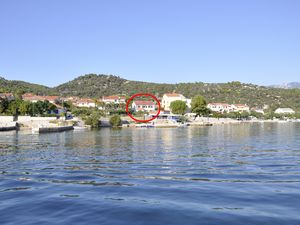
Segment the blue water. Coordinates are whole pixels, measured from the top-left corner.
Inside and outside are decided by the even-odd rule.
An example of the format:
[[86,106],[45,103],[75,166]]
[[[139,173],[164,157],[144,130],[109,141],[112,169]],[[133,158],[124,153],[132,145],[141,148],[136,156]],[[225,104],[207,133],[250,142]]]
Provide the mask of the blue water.
[[0,132],[0,224],[32,225],[37,224],[89,224],[118,224],[134,225],[139,224],[177,224],[181,225],[192,224],[221,224],[300,225],[300,123],[266,124],[255,124],[225,125],[207,127],[160,129],[104,129],[93,131],[74,131],[50,134],[33,134],[26,132]]

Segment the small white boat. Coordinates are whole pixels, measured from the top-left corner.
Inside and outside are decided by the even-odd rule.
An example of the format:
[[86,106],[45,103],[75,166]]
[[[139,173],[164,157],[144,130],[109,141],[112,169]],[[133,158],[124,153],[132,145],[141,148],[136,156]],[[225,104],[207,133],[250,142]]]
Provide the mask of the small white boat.
[[179,122],[178,127],[187,127],[189,125],[185,123],[180,123]]
[[136,128],[154,128],[154,125],[150,124],[136,124]]
[[84,130],[88,128],[89,127],[79,126],[74,126],[74,130]]

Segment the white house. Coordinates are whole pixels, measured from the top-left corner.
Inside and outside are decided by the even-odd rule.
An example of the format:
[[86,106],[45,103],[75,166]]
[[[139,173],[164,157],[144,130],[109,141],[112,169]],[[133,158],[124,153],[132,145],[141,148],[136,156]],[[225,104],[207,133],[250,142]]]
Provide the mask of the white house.
[[258,108],[254,107],[250,109],[252,110],[251,111],[257,112],[258,113],[265,114],[264,110],[262,108]]
[[191,99],[187,99],[186,97],[181,94],[175,93],[168,93],[164,94],[161,102],[164,109],[165,110],[169,111],[170,109],[171,102],[178,100],[186,102],[187,105],[190,109],[191,105]]
[[73,104],[77,102],[79,99],[80,101],[80,98],[76,96],[71,96],[67,97],[62,97],[61,100],[65,102],[68,102],[69,101]]
[[74,103],[75,106],[80,107],[85,107],[89,108],[92,107],[96,107],[96,102],[92,99],[86,98],[82,98],[80,99]]
[[207,106],[207,108],[214,112],[226,113],[233,112],[249,112],[250,110],[249,106],[245,104],[236,104],[218,103],[209,103]]
[[234,112],[249,112],[250,110],[249,106],[245,104],[232,104],[231,106]]
[[289,108],[279,108],[275,110],[275,113],[278,114],[294,114],[295,112],[293,109]]
[[120,96],[114,95],[112,96],[103,96],[102,101],[107,104],[113,103],[114,104],[121,104],[121,103],[125,104],[126,102],[126,98],[124,96]]
[[133,101],[132,105],[132,109],[137,112],[140,111],[144,111],[148,112],[156,110],[155,109],[155,103],[152,101]]
[[214,112],[226,113],[234,111],[233,110],[232,105],[225,103],[209,103],[207,106],[207,108]]

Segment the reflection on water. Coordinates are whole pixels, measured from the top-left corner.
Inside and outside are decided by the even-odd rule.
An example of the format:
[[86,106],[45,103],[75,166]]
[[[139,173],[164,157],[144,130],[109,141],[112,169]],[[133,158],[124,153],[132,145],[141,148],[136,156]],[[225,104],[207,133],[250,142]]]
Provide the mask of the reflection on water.
[[89,131],[74,131],[39,135],[26,132],[0,132],[0,224],[200,224],[239,224],[300,224],[299,205],[298,200],[300,196],[300,123],[259,123],[249,124],[223,125],[208,127],[157,129],[105,129]]

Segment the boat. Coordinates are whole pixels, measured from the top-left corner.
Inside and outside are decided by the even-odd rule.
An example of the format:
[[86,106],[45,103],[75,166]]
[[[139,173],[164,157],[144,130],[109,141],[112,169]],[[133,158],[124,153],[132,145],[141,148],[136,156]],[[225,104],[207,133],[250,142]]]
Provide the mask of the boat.
[[180,123],[179,122],[178,127],[187,127],[189,125],[186,123]]
[[89,127],[83,126],[74,126],[74,130],[84,130],[88,128]]
[[154,125],[150,124],[136,124],[136,128],[154,128]]

